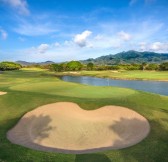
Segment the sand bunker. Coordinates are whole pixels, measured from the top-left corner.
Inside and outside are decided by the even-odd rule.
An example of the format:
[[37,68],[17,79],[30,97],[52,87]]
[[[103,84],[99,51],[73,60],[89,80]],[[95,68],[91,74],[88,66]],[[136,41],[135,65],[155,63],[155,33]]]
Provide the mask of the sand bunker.
[[0,95],[4,95],[8,93],[6,92],[4,92],[0,91]]
[[119,149],[131,146],[138,143],[148,135],[150,128],[148,121],[144,117],[133,111],[127,108],[116,106],[105,106],[96,110],[87,111],[80,108],[77,104],[69,102],[57,102],[59,103],[50,104],[42,106],[36,109],[25,114],[20,120],[15,127],[8,131],[7,138],[13,143],[37,150],[57,152],[68,153],[74,153],[78,154],[83,153],[95,152],[103,150],[115,149]]

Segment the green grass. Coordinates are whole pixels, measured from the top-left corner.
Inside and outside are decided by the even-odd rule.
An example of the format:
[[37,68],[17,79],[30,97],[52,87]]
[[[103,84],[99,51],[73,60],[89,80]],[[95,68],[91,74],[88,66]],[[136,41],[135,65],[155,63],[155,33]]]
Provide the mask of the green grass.
[[[167,156],[168,148],[168,97],[156,95],[124,88],[108,87],[97,87],[64,82],[55,77],[53,73],[47,71],[35,69],[31,70],[24,69],[19,71],[7,72],[0,74],[0,91],[7,91],[7,95],[0,96],[0,162],[73,162],[148,162],[164,162],[168,161],[168,154]],[[138,144],[128,148],[119,150],[114,150],[97,153],[78,155],[45,152],[33,150],[17,145],[11,143],[6,139],[6,132],[16,124],[23,114],[41,105],[60,101],[69,101],[77,103],[84,109],[90,110],[98,108],[105,105],[114,105],[125,106],[138,112],[149,120],[151,127],[151,131],[148,137]]]
[[168,71],[138,71],[119,71],[108,70],[104,71],[81,71],[76,74],[67,72],[68,73],[57,73],[57,75],[76,75],[91,76],[105,78],[121,79],[130,80],[153,80],[164,81],[168,81]]

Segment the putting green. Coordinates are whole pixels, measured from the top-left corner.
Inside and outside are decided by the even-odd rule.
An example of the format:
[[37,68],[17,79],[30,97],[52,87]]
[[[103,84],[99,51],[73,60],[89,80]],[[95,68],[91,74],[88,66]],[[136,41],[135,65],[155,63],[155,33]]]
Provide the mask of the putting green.
[[115,87],[104,87],[90,86],[73,83],[69,83],[58,80],[59,79],[53,81],[49,81],[45,80],[42,82],[34,82],[22,84],[10,87],[11,90],[23,91],[41,93],[53,95],[67,96],[85,98],[108,98],[115,97],[115,98],[123,96],[124,98],[126,93],[128,95],[126,96],[133,95],[138,92],[137,91],[130,89]]

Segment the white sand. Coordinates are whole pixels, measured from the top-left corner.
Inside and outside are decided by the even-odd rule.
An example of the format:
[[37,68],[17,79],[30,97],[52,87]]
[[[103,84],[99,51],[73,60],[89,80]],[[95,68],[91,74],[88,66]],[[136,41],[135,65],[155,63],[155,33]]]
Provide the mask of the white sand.
[[77,104],[69,102],[60,102],[56,103],[45,105],[38,108],[25,114],[20,120],[15,127],[8,131],[7,138],[13,143],[37,150],[57,152],[68,153],[74,153],[78,154],[83,153],[95,152],[103,150],[119,149],[131,146],[136,144],[142,140],[149,134],[150,128],[148,121],[144,117],[133,111],[127,108],[116,106],[105,106],[96,110],[87,111],[80,108]]
[[71,74],[80,74],[80,72],[68,72]]
[[0,95],[4,95],[8,93],[6,92],[4,92],[0,91]]

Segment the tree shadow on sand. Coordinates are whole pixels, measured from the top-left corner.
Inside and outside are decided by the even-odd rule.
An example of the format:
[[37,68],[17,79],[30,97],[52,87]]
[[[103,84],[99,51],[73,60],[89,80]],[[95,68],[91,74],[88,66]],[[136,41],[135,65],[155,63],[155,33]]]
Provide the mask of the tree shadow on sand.
[[[49,137],[49,131],[55,128],[56,127],[52,127],[49,125],[51,121],[52,121],[50,117],[46,115],[41,115],[37,116],[33,116],[27,120],[30,122],[33,121],[31,122],[35,121],[35,122],[31,130],[31,134],[32,132],[33,136],[31,136],[31,138],[33,141],[36,140],[39,142],[40,142],[44,139]],[[25,122],[26,124],[26,121]]]
[[46,115],[34,115],[30,116],[26,116],[22,117],[16,125],[12,129],[8,131],[7,136],[8,139],[13,143],[27,147],[33,149],[40,150],[44,150],[40,148],[44,147],[38,144],[46,138],[50,137],[49,136],[49,131],[54,128],[49,125],[50,122],[52,121],[50,117]]
[[119,148],[123,148],[128,147],[134,145],[138,143],[142,140],[148,135],[150,130],[150,126],[147,120],[142,120],[135,118],[130,119],[126,118],[120,118],[120,120],[115,122],[115,123],[108,128],[112,130],[112,131],[116,133],[119,138],[118,140],[113,141],[113,148],[115,149]]
[[144,162],[167,162],[168,160],[167,152],[168,150],[168,144],[167,146],[168,140],[168,131],[164,125],[168,122],[168,119],[162,118],[161,117],[160,121],[153,120],[149,120],[151,129],[150,128],[150,133],[146,139],[145,139],[137,145],[124,149],[118,150],[120,154],[125,160],[125,162],[135,161],[139,162],[143,161]]

